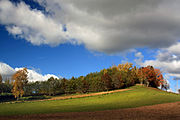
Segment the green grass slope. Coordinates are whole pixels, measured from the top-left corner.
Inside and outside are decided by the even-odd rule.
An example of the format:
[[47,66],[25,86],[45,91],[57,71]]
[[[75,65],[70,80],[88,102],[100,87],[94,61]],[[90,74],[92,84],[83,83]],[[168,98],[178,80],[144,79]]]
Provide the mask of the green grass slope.
[[39,101],[29,102],[8,104],[6,103],[0,104],[0,116],[12,115],[33,114],[46,113],[67,112],[73,112],[90,111],[109,110],[113,109],[130,108],[143,106],[150,105],[165,103],[172,102],[180,101],[180,95],[171,93],[169,93],[159,90],[145,87],[141,86],[135,86],[130,88],[131,90],[103,95],[94,96],[82,98],[78,98],[62,100],[43,101]]

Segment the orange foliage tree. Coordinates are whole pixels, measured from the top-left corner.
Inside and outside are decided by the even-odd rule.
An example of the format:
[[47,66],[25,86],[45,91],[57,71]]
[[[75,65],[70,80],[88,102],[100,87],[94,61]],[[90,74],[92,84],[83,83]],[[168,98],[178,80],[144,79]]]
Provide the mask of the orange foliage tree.
[[13,87],[12,92],[15,97],[16,99],[17,97],[17,100],[21,97],[23,96],[24,92],[23,88],[26,83],[27,85],[28,80],[26,79],[28,79],[27,74],[28,72],[26,68],[22,68],[24,69],[17,71],[12,77],[13,82],[12,80]]
[[160,86],[159,85],[157,81],[156,80],[156,74],[154,70],[153,66],[146,66],[148,67],[143,67],[142,70],[146,78],[146,82],[145,80],[147,86],[156,87]]
[[155,68],[154,70],[156,74],[156,79],[159,85],[162,85],[164,83],[164,79],[161,71],[160,70],[160,69]]
[[139,70],[138,68],[137,75],[137,76],[141,85],[145,83],[146,79],[146,75],[141,67]]
[[160,69],[154,69],[156,74],[156,79],[159,84],[160,87],[161,85],[161,89],[165,89],[167,91],[169,89],[169,85],[166,79],[164,79],[162,72],[161,73]]

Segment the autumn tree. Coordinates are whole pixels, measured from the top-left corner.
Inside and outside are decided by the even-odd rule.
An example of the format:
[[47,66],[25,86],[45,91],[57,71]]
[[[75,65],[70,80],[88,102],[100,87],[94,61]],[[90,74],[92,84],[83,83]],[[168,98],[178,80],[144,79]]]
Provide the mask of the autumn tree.
[[145,83],[146,79],[146,75],[141,67],[139,70],[138,68],[138,73],[137,74],[139,81],[141,85]]
[[135,83],[139,83],[140,82],[139,79],[139,75],[138,77],[139,73],[139,69],[135,66],[131,69],[131,77],[134,81]]
[[113,86],[115,89],[119,89],[123,87],[124,85],[124,80],[123,80],[120,72],[117,72],[117,73],[113,75],[112,80]]
[[165,83],[164,81],[165,81],[163,77],[162,72],[161,73],[160,69],[155,68],[154,70],[156,75],[156,85],[159,86]]
[[125,86],[126,87],[127,87],[131,86],[135,84],[134,77],[132,74],[132,70],[133,66],[132,65],[134,64],[130,63],[127,62],[126,64],[120,64],[119,63],[118,68],[121,73],[122,80],[126,81],[124,82]]
[[[125,63],[127,64],[120,64],[117,66],[113,66],[109,68],[101,70],[100,72],[96,72],[90,73],[85,76],[81,76],[77,78],[72,77],[71,79],[57,79],[52,77],[45,81],[25,84],[27,79],[27,69],[25,69],[15,72],[17,73],[13,75],[13,87],[12,91],[15,96],[17,99],[24,94],[27,95],[53,95],[69,93],[69,94],[74,93],[98,92],[107,90],[111,90],[125,88],[132,86],[138,83],[157,88],[160,85],[165,89],[167,90],[169,86],[168,82],[164,80],[163,76],[160,70],[156,69],[151,66],[143,67],[139,68],[130,63]],[[3,89],[1,90],[2,87],[0,85],[0,91],[4,92],[8,90]]]
[[110,75],[109,75],[107,70],[104,70],[104,74],[102,75],[101,79],[104,84],[105,89],[107,90],[111,90],[112,88],[112,80]]
[[146,81],[145,81],[147,86],[149,86],[157,88],[159,86],[159,82],[158,84],[156,77],[157,79],[156,74],[156,73],[153,66],[146,66],[148,67],[143,67],[142,70],[146,77]]
[[23,70],[18,70],[12,77],[13,83],[12,81],[13,87],[12,92],[15,97],[15,99],[16,97],[18,101],[19,99],[19,98],[23,96],[24,92],[23,87],[24,89],[25,84],[27,84],[28,80],[27,81],[28,77],[28,74],[27,76],[28,72],[26,68],[21,69]]
[[61,84],[60,84],[62,91],[62,93],[65,93],[68,85],[68,80],[65,78],[64,77],[61,81]]
[[77,91],[75,92],[80,93],[84,93],[88,92],[89,86],[88,82],[86,81],[88,80],[85,80],[84,76],[81,76],[79,77],[75,80],[77,85]]
[[92,77],[91,80],[90,87],[89,91],[92,92],[98,92],[102,91],[107,90],[105,87],[105,85],[101,78],[102,77],[97,76],[96,77]]

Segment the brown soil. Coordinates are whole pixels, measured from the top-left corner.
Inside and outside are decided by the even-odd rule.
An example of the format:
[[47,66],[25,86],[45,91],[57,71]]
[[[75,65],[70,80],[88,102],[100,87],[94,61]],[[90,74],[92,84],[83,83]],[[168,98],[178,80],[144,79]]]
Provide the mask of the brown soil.
[[180,120],[180,102],[175,102],[177,103],[169,103],[156,105],[150,106],[145,106],[136,108],[132,108],[115,110],[100,111],[92,112],[75,112],[63,113],[45,114],[30,115],[16,116],[4,117],[0,117],[0,120]]

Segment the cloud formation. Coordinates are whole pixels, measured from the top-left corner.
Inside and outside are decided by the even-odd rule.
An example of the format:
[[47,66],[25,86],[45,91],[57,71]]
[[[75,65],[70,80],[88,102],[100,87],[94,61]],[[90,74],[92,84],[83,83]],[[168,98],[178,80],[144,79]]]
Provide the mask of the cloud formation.
[[63,30],[63,27],[61,23],[59,22],[55,22],[51,17],[47,16],[40,11],[36,9],[31,9],[30,6],[29,6],[23,2],[21,2],[16,5],[7,0],[1,0],[0,3],[0,24],[1,24],[5,25],[8,32],[13,35],[17,35],[21,38],[23,38],[35,45],[47,44],[50,45],[54,46],[66,42],[64,41],[68,38],[66,34]]
[[142,53],[140,52],[135,51],[135,55],[136,59],[134,59],[134,60],[137,65],[141,65],[144,57]]
[[[35,71],[36,70],[27,69],[28,71],[28,80],[29,82],[44,81],[48,80],[50,77],[58,78],[56,75],[50,74],[43,75]],[[14,69],[5,63],[0,62],[0,74],[2,75],[3,79],[3,80],[10,79],[11,79],[12,75],[17,71],[23,69],[21,68],[16,68]]]
[[142,66],[151,65],[155,66],[156,67],[161,68],[164,72],[169,73],[170,76],[174,76],[174,79],[180,79],[180,53],[179,49],[180,47],[180,43],[177,44],[169,47],[168,48],[159,50],[155,60],[146,60],[143,64],[142,62]]
[[46,10],[52,14],[46,15],[41,11],[36,9],[32,9],[27,5],[23,1],[16,5],[8,1],[2,0],[0,3],[0,23],[7,26],[6,28],[11,34],[20,36],[35,45],[47,44],[54,46],[64,43],[81,44],[85,45],[87,49],[108,53],[113,53],[120,52],[134,48],[140,47],[161,48],[168,47],[176,43],[180,36],[178,32],[180,29],[180,10],[179,6],[180,2],[179,0],[129,0],[82,0],[33,0],[39,2],[40,5],[44,6]]
[[[53,11],[55,13],[56,19],[63,19],[58,15],[63,13],[58,11],[60,7],[63,10],[65,20],[64,20],[67,25],[67,29],[70,35],[78,40],[78,43],[82,43],[89,49],[108,53],[112,53],[126,50],[131,48],[147,46],[153,48],[165,47],[169,46],[173,44],[177,41],[179,37],[178,32],[180,28],[179,23],[180,25],[179,18],[176,16],[179,15],[179,7],[176,5],[180,2],[176,0],[175,1],[161,0],[128,0],[97,0],[99,1],[93,0],[59,0],[61,1],[55,0],[49,1],[45,0],[47,10]],[[42,0],[37,0],[41,3]],[[53,7],[58,5],[59,7]]]
[[[32,82],[41,81],[45,81],[49,79],[51,77],[57,78],[58,80],[58,77],[52,74],[49,74],[43,75],[33,70],[28,69],[27,72],[28,70],[28,81]],[[23,69],[24,68],[15,68],[16,71]]]
[[10,79],[11,77],[16,71],[11,67],[5,63],[0,62],[0,73],[3,78],[3,80]]

